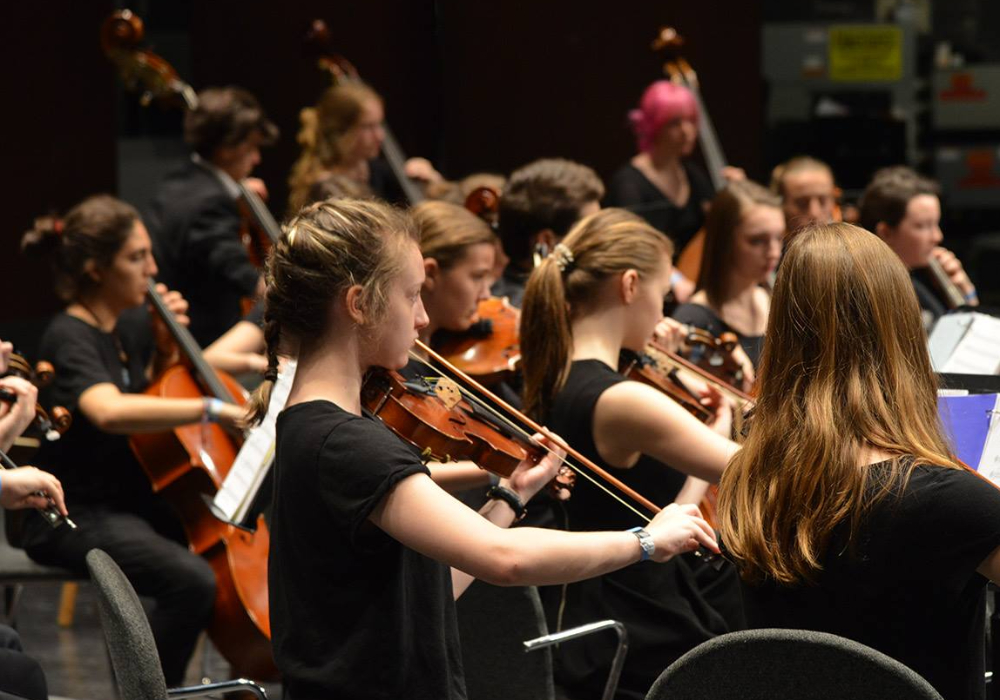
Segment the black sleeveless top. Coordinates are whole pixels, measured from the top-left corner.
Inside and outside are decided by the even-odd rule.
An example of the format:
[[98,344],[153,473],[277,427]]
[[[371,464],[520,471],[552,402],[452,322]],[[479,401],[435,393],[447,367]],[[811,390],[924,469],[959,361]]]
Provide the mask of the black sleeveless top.
[[[616,698],[643,698],[654,681],[668,665],[695,646],[715,636],[743,627],[735,571],[728,566],[720,572],[701,568],[698,562],[677,556],[665,564],[642,562],[603,576],[566,586],[561,629],[609,618],[622,621],[628,628],[630,646]],[[612,467],[601,459],[594,444],[593,425],[594,410],[601,393],[626,379],[598,360],[574,361],[566,383],[543,422],[584,455],[653,502],[665,506],[674,500],[685,480],[685,475],[644,455],[632,469]],[[592,635],[560,647],[557,656],[557,681],[580,697],[601,697],[616,645],[613,635]],[[578,478],[571,499],[566,503],[568,529],[576,531],[622,530],[644,524],[641,519],[584,478]],[[550,607],[560,604],[550,589],[545,602]]]

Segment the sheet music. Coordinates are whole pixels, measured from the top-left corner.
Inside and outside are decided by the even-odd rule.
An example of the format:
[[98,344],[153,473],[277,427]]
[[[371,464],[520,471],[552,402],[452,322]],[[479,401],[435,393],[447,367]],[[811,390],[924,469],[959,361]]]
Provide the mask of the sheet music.
[[241,523],[273,461],[276,433],[276,418],[287,402],[295,372],[295,361],[289,361],[280,374],[271,394],[268,410],[262,423],[250,430],[227,476],[212,503],[213,513],[222,520],[236,524]]
[[940,371],[945,373],[990,375],[997,374],[1000,369],[1000,319],[976,313],[973,321]]
[[1000,412],[996,409],[1000,408],[1000,399],[991,413],[989,431],[977,471],[1000,487]]

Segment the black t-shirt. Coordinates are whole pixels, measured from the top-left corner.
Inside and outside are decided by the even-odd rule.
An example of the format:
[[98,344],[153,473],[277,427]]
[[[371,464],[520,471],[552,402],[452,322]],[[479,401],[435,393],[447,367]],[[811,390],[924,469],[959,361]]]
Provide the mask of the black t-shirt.
[[[679,306],[670,315],[676,320],[687,325],[703,329],[717,337],[726,332],[736,333],[740,344],[752,364],[756,368],[758,364],[763,345],[764,336],[745,336],[726,324],[712,309],[701,304],[691,303],[686,303]],[[699,352],[696,348],[692,358],[697,361]]]
[[921,278],[924,273],[918,270],[910,273],[911,279],[921,312],[922,321],[925,329],[930,332],[938,319],[947,313],[948,309],[931,288],[927,286]]
[[[731,566],[704,579],[698,565],[677,556],[665,564],[643,562],[602,576],[566,586],[562,614],[563,629],[607,618],[621,620],[628,628],[630,646],[616,697],[641,700],[663,669],[691,648],[719,634],[735,630],[733,619],[728,622],[719,609],[734,599],[738,606],[738,582]],[[598,454],[593,435],[594,408],[602,393],[626,379],[599,360],[573,361],[564,389],[560,391],[543,423],[592,461],[658,505],[664,506],[672,502],[685,482],[685,475],[645,455],[632,468],[617,468],[606,463]],[[611,635],[593,635],[558,648],[557,679],[580,697],[600,697],[616,646]],[[572,497],[566,504],[570,531],[623,530],[642,524],[641,519],[585,478],[577,478]],[[561,603],[550,590],[544,596],[549,613]]]
[[131,450],[128,436],[106,433],[95,427],[79,409],[79,398],[89,387],[109,382],[125,393],[141,393],[147,386],[145,368],[152,354],[152,335],[139,332],[141,324],[132,322],[131,314],[119,321],[117,332],[128,362],[122,363],[116,337],[65,313],[59,313],[50,323],[41,339],[39,357],[50,361],[55,369],[55,380],[43,393],[44,402],[66,407],[73,415],[72,427],[57,441],[44,443],[35,458],[35,464],[57,476],[62,483],[68,507],[101,503],[114,506],[131,507],[135,499],[149,496],[151,491],[147,478]]
[[817,585],[785,586],[743,586],[745,609],[750,626],[809,629],[837,634],[864,643],[908,665],[928,680],[946,700],[984,698],[984,588],[987,580],[974,570],[1000,543],[1000,490],[970,472],[931,466],[916,466],[902,495],[890,494],[863,520],[854,553],[847,545],[846,526],[839,527],[832,536]]
[[414,451],[374,418],[356,416],[327,401],[318,400],[292,406],[278,415],[269,565],[270,615],[274,655],[290,700],[400,698],[419,700],[460,700],[466,697],[449,568],[402,545],[369,523],[369,514],[400,481],[412,475],[429,473]]
[[683,167],[690,183],[690,194],[687,202],[682,206],[678,206],[671,200],[638,169],[630,164],[623,166],[611,177],[605,201],[606,206],[625,208],[643,217],[649,224],[668,235],[674,243],[677,256],[705,223],[705,204],[714,198],[715,190],[706,172],[694,163],[683,161]]

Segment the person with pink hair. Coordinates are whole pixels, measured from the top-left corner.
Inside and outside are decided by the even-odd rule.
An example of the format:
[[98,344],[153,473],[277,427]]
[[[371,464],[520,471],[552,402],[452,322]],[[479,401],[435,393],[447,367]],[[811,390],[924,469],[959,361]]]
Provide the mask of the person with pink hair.
[[[643,94],[638,107],[629,112],[629,121],[636,136],[638,153],[614,174],[609,184],[605,205],[625,208],[635,212],[672,239],[678,255],[703,226],[707,207],[715,193],[715,188],[705,170],[689,159],[696,145],[700,115],[697,99],[688,88],[661,79],[651,84]],[[743,179],[742,170],[727,167],[723,175],[728,179]],[[682,285],[677,279],[674,292],[680,294],[682,290],[693,291],[693,284]]]

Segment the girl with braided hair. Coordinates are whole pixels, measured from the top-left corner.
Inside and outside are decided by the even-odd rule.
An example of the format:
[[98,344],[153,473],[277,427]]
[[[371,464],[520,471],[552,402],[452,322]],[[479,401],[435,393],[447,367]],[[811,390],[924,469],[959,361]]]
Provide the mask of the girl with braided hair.
[[694,507],[671,506],[655,517],[640,536],[626,531],[579,534],[531,528],[507,529],[527,501],[556,474],[562,456],[554,452],[536,464],[524,461],[478,514],[443,491],[432,480],[418,453],[361,409],[360,392],[366,372],[372,367],[403,368],[419,331],[428,323],[421,296],[426,268],[408,216],[375,202],[338,200],[311,204],[289,223],[268,261],[264,324],[269,362],[268,377],[252,399],[252,419],[261,420],[267,408],[280,353],[296,357],[297,367],[287,405],[277,419],[269,579],[272,643],[290,700],[321,697],[355,698],[400,697],[455,699],[466,698],[453,601],[477,577],[502,585],[558,583],[596,575],[647,558],[660,562],[703,545],[715,551],[714,537]]

